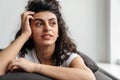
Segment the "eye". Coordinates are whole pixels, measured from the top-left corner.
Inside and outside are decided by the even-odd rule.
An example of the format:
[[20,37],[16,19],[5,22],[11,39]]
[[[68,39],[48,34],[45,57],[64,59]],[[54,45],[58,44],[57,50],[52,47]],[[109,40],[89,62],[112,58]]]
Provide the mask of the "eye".
[[55,26],[56,24],[56,22],[50,22],[50,26]]
[[44,25],[42,22],[37,22],[35,23],[36,27],[40,27]]

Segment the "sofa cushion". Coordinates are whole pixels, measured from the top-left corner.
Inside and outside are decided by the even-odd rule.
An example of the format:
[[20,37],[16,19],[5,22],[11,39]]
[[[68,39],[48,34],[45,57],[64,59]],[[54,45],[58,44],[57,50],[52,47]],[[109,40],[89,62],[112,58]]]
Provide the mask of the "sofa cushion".
[[8,72],[6,75],[0,76],[0,80],[53,80],[53,79],[46,76],[44,76],[40,74],[34,73],[20,72]]

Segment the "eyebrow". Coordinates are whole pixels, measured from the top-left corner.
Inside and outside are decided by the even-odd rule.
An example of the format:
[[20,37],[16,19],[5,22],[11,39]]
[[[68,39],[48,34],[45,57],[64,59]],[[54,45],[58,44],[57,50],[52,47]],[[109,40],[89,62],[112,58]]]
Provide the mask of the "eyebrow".
[[[34,21],[45,21],[43,19],[37,18],[35,19],[32,20]],[[47,21],[56,20],[56,18],[55,18],[51,18]]]

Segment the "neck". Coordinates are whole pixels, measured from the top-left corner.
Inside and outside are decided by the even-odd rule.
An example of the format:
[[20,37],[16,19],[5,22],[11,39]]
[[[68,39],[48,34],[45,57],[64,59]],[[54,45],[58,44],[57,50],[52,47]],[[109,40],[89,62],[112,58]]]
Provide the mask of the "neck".
[[36,50],[37,56],[40,62],[41,63],[48,64],[52,64],[52,60],[51,57],[53,54],[55,49],[55,45],[51,45],[53,46],[36,46]]

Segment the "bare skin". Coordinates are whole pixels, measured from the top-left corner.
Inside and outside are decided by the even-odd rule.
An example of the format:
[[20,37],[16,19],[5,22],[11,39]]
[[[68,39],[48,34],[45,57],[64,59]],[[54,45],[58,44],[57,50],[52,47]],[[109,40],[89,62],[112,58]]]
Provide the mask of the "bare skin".
[[[92,72],[84,63],[82,58],[79,56],[72,60],[72,61],[70,64],[69,68],[53,66],[52,64],[53,64],[51,57],[52,53],[53,54],[55,47],[55,41],[57,40],[58,34],[58,25],[56,15],[48,11],[38,12],[39,13],[29,12],[29,11],[22,14],[22,25],[23,23],[22,33],[13,43],[1,52],[0,53],[0,63],[4,65],[0,65],[0,68],[2,68],[1,72],[0,70],[0,75],[4,75],[7,70],[11,70],[11,71],[16,68],[20,68],[28,72],[35,72],[51,77],[55,79],[62,80],[95,80],[94,74]],[[23,58],[15,59],[14,59],[19,52],[19,51],[27,40],[30,38],[28,37],[32,37],[33,39],[34,40],[36,53],[41,64],[39,64],[33,63]],[[32,19],[31,25],[30,26],[29,19]],[[18,44],[17,48],[16,45],[16,44]],[[10,56],[9,58],[6,56]]]

